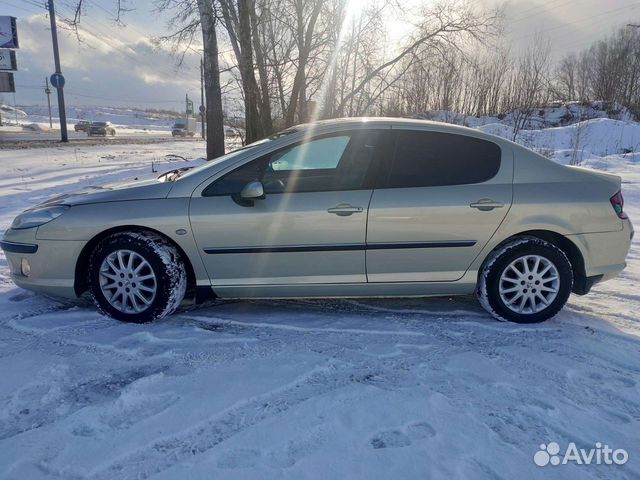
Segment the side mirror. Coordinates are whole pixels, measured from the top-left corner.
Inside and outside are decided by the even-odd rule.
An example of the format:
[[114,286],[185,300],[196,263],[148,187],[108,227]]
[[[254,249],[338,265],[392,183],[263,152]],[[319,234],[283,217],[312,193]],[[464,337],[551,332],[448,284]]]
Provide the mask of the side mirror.
[[264,199],[265,197],[264,189],[263,184],[259,181],[252,181],[245,185],[237,197],[234,196],[234,200],[241,206],[254,206],[255,200]]
[[253,181],[244,186],[240,194],[240,197],[245,200],[249,200],[264,199],[265,197],[263,185],[260,181]]

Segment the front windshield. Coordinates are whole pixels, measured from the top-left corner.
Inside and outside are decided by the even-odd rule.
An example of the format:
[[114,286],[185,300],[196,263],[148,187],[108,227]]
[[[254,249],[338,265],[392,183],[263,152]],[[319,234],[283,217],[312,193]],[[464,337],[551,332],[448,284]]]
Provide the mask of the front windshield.
[[180,178],[185,178],[202,171],[221,162],[226,161],[250,149],[277,139],[294,133],[298,131],[294,129],[289,129],[277,133],[248,145],[239,148],[227,154],[217,158],[197,167],[196,167],[181,175]]

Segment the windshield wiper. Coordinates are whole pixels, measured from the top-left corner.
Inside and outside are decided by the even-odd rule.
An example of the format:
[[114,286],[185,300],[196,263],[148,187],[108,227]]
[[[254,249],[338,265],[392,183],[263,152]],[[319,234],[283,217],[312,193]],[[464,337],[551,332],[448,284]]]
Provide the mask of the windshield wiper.
[[176,180],[185,172],[195,167],[188,166],[190,167],[183,167],[172,170],[164,173],[158,176],[158,180],[161,182],[172,182]]

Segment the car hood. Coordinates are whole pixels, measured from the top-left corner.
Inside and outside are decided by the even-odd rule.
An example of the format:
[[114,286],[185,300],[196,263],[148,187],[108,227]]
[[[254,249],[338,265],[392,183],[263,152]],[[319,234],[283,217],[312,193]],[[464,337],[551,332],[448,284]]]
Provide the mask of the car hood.
[[69,206],[86,204],[108,202],[140,200],[166,198],[173,186],[173,182],[159,182],[157,178],[152,178],[136,181],[128,181],[109,184],[98,186],[88,186],[73,192],[56,196],[48,199],[38,206],[55,205],[69,205]]

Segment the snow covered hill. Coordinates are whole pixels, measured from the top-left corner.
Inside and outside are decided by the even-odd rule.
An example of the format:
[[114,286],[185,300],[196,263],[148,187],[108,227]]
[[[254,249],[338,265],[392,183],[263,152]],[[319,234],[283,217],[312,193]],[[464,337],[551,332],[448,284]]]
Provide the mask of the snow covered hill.
[[[488,316],[472,297],[381,300],[246,301],[183,307],[176,315],[150,325],[126,325],[101,316],[89,302],[55,300],[16,288],[9,280],[6,259],[0,253],[0,478],[13,479],[325,479],[631,479],[640,478],[640,239],[637,235],[628,258],[629,267],[615,280],[596,286],[589,296],[571,298],[566,308],[548,323],[528,326],[500,323]],[[0,151],[0,230],[6,229],[14,215],[46,197],[118,178],[140,178],[184,163],[168,163],[167,153],[179,154],[194,162],[203,154],[201,144],[167,143],[156,145],[121,145]],[[545,151],[550,157],[567,163],[578,150],[583,164],[622,175],[627,212],[638,222],[640,218],[640,164],[635,149],[638,123],[596,118],[586,123],[522,132],[518,140]],[[629,452],[629,460],[624,466],[575,464],[539,467],[533,460],[541,445],[556,441],[563,450],[572,442],[587,450],[603,444]],[[498,128],[489,120],[481,129]],[[573,142],[581,128],[578,148]]]
[[[68,127],[72,128],[79,120],[110,121],[116,126],[122,129],[169,132],[176,118],[182,115],[178,113],[151,111],[145,111],[137,109],[113,107],[95,107],[69,106],[66,111]],[[44,129],[49,129],[48,106],[22,106],[17,109],[6,105],[2,105],[4,119],[7,124],[30,125],[37,125]],[[55,106],[52,111],[54,128],[59,128],[59,121]]]
[[[573,102],[555,102],[550,105],[534,109],[525,122],[524,129],[543,129],[570,125],[587,120],[606,118],[628,122],[632,122],[636,119],[625,107],[615,104],[606,104],[602,102],[591,102],[587,103]],[[449,111],[429,111],[416,114],[415,118],[451,123],[475,128],[490,124],[502,124],[512,127],[518,115],[514,112],[509,112],[496,116],[471,116]]]
[[[67,117],[69,122],[75,122],[81,119],[96,121],[108,121],[118,125],[128,125],[134,127],[162,127],[169,128],[172,126],[175,118],[181,114],[175,113],[168,113],[152,112],[129,108],[111,107],[93,107],[72,106],[67,108]],[[29,119],[35,122],[40,121],[48,121],[48,111],[46,106],[24,106],[23,109]]]

